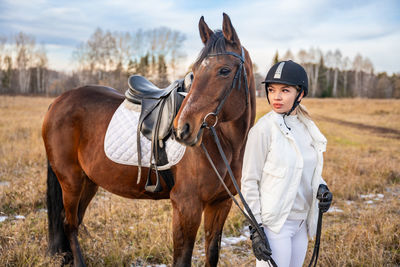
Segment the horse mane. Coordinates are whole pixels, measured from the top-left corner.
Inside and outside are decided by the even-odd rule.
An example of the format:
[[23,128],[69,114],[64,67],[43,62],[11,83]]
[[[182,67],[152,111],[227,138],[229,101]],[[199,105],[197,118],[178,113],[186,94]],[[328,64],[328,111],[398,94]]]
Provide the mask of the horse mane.
[[202,61],[206,58],[208,54],[213,53],[221,53],[226,52],[225,39],[222,30],[216,30],[210,37],[206,44],[200,52],[200,53],[193,66],[196,68],[200,65]]

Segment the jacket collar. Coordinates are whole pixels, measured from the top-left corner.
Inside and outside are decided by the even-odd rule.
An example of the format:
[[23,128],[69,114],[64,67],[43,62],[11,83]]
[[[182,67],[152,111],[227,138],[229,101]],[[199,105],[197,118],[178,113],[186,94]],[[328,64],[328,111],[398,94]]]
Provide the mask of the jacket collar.
[[[302,115],[298,113],[298,118],[307,128],[313,140],[313,142],[317,149],[321,152],[325,152],[326,150],[327,139],[325,137],[320,131],[313,121]],[[286,126],[283,117],[283,115],[275,112],[276,111],[270,111],[272,112],[272,116],[276,125],[287,138],[289,138],[294,139],[290,131]]]

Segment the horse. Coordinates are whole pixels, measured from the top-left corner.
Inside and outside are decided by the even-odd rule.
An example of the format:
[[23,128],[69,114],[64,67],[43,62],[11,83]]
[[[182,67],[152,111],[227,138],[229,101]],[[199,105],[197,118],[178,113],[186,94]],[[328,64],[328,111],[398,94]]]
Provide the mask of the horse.
[[[76,266],[85,266],[78,239],[78,229],[83,220],[86,209],[100,186],[110,192],[130,199],[170,199],[172,204],[173,266],[190,266],[196,235],[204,212],[204,221],[206,266],[216,266],[218,262],[222,230],[232,204],[231,200],[214,173],[210,172],[211,167],[199,144],[204,145],[213,159],[220,174],[233,194],[237,193],[227,175],[227,168],[222,162],[216,146],[212,141],[210,133],[203,125],[208,113],[212,113],[224,98],[224,103],[218,118],[207,118],[215,121],[215,128],[229,163],[236,177],[240,178],[243,155],[248,132],[255,119],[255,89],[252,63],[248,51],[242,47],[241,43],[228,15],[224,13],[222,30],[212,31],[201,16],[199,23],[200,36],[204,46],[192,68],[194,76],[190,90],[184,100],[173,122],[173,130],[176,140],[187,146],[184,156],[177,165],[170,167],[176,183],[170,190],[162,180],[163,191],[155,193],[145,191],[145,180],[143,176],[137,184],[138,167],[134,166],[119,164],[108,159],[104,151],[104,140],[107,127],[115,111],[124,100],[124,96],[112,88],[94,85],[82,87],[67,91],[55,99],[46,113],[42,128],[42,134],[48,161],[47,195],[49,243],[50,254],[62,253]],[[245,75],[240,75],[239,79],[241,83],[233,84],[235,73],[243,66],[247,74],[247,81]],[[244,63],[233,55],[243,53]],[[244,82],[248,82],[248,92],[241,88]],[[234,86],[229,96],[225,94]],[[153,172],[152,181],[156,179]]]

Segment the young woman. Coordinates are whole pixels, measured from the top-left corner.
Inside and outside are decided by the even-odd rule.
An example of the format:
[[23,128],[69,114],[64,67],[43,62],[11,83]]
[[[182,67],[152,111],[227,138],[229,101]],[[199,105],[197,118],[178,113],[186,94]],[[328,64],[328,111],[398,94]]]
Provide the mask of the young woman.
[[308,237],[315,237],[318,214],[318,208],[328,211],[331,201],[318,204],[316,197],[320,185],[326,192],[327,186],[321,176],[323,163],[323,153],[326,148],[327,141],[314,123],[305,109],[300,104],[301,99],[307,95],[308,89],[308,82],[307,75],[303,67],[290,60],[278,62],[269,71],[264,82],[268,101],[273,110],[258,120],[249,133],[244,156],[241,184],[243,194],[257,220],[263,228],[269,243],[262,242],[257,231],[251,231],[251,238],[253,242],[253,250],[257,260],[256,266],[269,266],[266,261],[272,252],[272,258],[279,267],[292,266],[302,266],[307,251]]

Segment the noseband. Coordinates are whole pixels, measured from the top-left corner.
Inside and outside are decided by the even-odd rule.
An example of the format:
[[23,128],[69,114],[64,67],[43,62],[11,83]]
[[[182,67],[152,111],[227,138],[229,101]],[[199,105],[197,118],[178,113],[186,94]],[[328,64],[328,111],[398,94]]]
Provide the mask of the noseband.
[[240,61],[238,69],[235,74],[232,84],[229,90],[228,90],[223,93],[223,97],[221,101],[214,112],[211,112],[206,115],[203,120],[202,128],[209,128],[208,124],[206,123],[206,119],[210,116],[215,116],[215,122],[213,126],[213,127],[217,125],[218,119],[218,115],[222,108],[226,100],[232,91],[235,86],[237,85],[237,89],[240,90],[241,86],[241,80],[240,78],[243,71],[243,75],[245,84],[245,90],[246,108],[248,105],[248,90],[249,92],[248,86],[247,75],[246,70],[244,66],[245,60],[244,50],[242,46],[241,48],[241,55],[238,54],[234,52],[228,51],[222,53],[218,53],[208,54],[206,58],[210,57],[214,57],[218,56],[227,55],[233,56],[239,59]]

